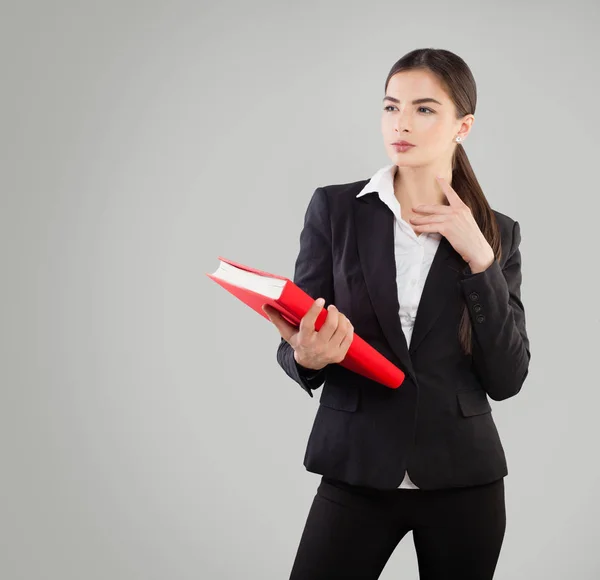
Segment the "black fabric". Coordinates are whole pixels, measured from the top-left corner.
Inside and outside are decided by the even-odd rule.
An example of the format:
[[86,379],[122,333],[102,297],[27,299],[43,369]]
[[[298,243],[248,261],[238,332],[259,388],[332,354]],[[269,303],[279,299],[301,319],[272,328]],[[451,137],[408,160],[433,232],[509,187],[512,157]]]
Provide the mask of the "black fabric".
[[[294,282],[314,299],[321,297],[333,304],[350,319],[356,333],[407,374],[402,386],[393,390],[346,369],[340,364],[331,364],[315,373],[297,366],[292,347],[282,338],[277,349],[277,360],[283,370],[311,396],[322,387],[314,423],[307,442],[304,464],[306,470],[355,485],[385,490],[398,488],[407,469],[411,480],[422,490],[447,489],[491,483],[508,474],[507,463],[489,400],[501,401],[518,394],[528,373],[530,353],[521,293],[520,225],[515,220],[493,209],[501,236],[502,256],[484,271],[474,274],[446,238],[442,236],[424,286],[409,347],[402,329],[399,312],[394,251],[394,215],[375,192],[355,198],[367,181],[317,188],[309,202],[300,236],[300,248],[294,271]],[[466,302],[473,330],[473,353],[468,355],[461,350],[458,335],[460,318]]]
[[400,489],[396,490],[377,490],[365,487],[352,486],[341,481],[323,478],[311,505],[288,580],[374,580],[378,578],[394,550],[403,537],[411,532],[417,557],[420,580],[487,580],[493,578],[505,534],[506,520],[504,479],[486,485],[434,491]]

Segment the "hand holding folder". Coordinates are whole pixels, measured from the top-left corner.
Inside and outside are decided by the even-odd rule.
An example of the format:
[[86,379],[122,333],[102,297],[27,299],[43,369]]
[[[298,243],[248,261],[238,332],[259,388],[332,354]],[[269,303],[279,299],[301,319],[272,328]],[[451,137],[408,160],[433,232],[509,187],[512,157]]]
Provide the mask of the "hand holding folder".
[[[256,269],[231,261],[219,256],[221,266],[214,272],[206,275],[268,320],[268,317],[262,307],[266,304],[277,310],[285,321],[298,328],[301,320],[308,312],[315,300],[288,278]],[[352,341],[343,360],[339,362],[341,366],[390,388],[399,388],[405,377],[405,373],[355,333],[353,333]],[[327,318],[328,311],[322,307],[313,325],[318,332]]]
[[[266,303],[263,308],[282,336],[294,348],[294,357],[297,363],[304,367],[318,371],[328,364],[341,362],[345,357],[353,339],[353,327],[348,318],[332,304],[327,307],[327,318],[318,332],[315,328],[316,319],[324,304],[324,298],[315,301],[301,320],[299,327],[290,324],[284,320],[277,310]],[[297,357],[299,350],[303,355],[308,354],[310,364]]]

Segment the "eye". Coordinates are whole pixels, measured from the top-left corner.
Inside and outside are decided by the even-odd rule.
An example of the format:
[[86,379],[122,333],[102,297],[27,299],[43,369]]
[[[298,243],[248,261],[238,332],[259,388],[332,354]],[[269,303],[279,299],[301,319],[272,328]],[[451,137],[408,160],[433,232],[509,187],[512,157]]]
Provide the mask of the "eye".
[[[419,110],[422,110],[427,111],[427,115],[431,114],[435,114],[435,111],[432,110],[426,107],[419,107]],[[391,105],[389,105],[383,108],[384,111],[389,112],[391,108],[392,109],[396,109],[396,107]]]

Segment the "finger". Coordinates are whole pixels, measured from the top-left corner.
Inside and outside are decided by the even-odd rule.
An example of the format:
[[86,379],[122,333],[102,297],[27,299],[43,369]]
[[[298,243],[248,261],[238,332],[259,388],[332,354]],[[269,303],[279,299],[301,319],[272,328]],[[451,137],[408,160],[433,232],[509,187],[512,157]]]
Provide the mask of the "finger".
[[452,213],[453,209],[447,205],[439,204],[421,204],[412,208],[414,212],[421,213],[444,214]]
[[330,337],[325,339],[328,347],[332,347],[336,350],[339,349],[341,343],[344,337],[352,326],[348,318],[342,313],[338,311],[338,322],[336,327],[332,333]]
[[435,223],[439,223],[447,221],[448,219],[447,215],[431,215],[427,216],[419,216],[411,217],[409,221],[416,224]]
[[315,332],[315,323],[317,318],[323,307],[324,303],[324,298],[319,298],[315,300],[307,312],[302,318],[300,322],[299,330],[302,335],[307,335]]
[[265,304],[262,308],[272,322],[276,327],[282,337],[288,342],[292,336],[298,332],[298,328],[287,322],[275,308]]
[[353,329],[345,334],[339,346],[339,350],[344,354],[341,357],[340,362],[342,362],[346,356],[349,348],[354,338],[354,334]]
[[[343,346],[345,340],[349,334],[353,334],[354,328],[349,319],[344,317],[344,319],[339,325],[338,323],[338,328],[334,336],[339,343],[339,347]],[[331,340],[334,340],[333,336]]]
[[332,303],[327,308],[327,317],[319,332],[319,338],[323,343],[327,343],[331,340],[344,316]]
[[465,204],[460,197],[452,187],[448,183],[443,177],[437,176],[436,178],[442,190],[445,194],[451,206],[460,206]]
[[443,235],[443,233],[441,230],[441,224],[437,223],[430,223],[426,224],[419,224],[414,226],[415,231],[424,232],[435,232],[439,233]]

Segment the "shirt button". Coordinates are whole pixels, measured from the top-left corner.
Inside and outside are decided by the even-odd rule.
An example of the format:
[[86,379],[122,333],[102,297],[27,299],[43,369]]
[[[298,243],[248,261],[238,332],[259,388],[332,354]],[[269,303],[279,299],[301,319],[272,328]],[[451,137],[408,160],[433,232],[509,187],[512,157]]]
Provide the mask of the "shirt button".
[[472,292],[469,296],[472,301],[474,301],[478,299],[479,297],[478,293],[474,292]]
[[485,321],[485,316],[480,314],[480,315],[477,316],[476,319],[478,323],[481,323]]
[[473,307],[473,308],[475,312],[479,312],[483,309],[482,308],[480,304],[475,304]]

